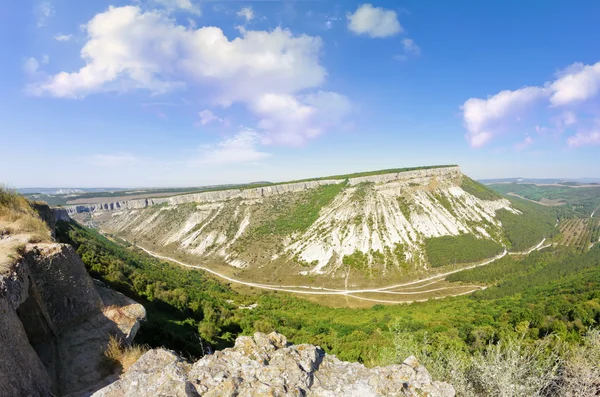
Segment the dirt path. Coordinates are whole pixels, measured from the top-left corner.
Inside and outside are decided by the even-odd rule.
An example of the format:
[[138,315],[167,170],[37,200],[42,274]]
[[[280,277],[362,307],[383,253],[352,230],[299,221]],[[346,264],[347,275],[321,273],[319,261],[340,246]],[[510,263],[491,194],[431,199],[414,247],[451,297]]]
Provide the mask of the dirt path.
[[[232,278],[205,267],[201,266],[188,264],[167,256],[159,254],[138,246],[140,248],[148,254],[157,258],[173,262],[185,267],[203,270],[225,280],[242,285],[261,289],[308,295],[344,295],[354,297],[356,296],[350,294],[371,293],[386,293],[402,295],[419,294],[423,294],[451,288],[450,287],[438,288],[427,290],[406,292],[396,291],[388,291],[403,287],[443,278],[449,275],[462,271],[489,264],[503,257],[507,254],[506,250],[501,254],[485,262],[418,280],[405,283],[392,285],[378,288],[364,289],[344,289],[344,290],[298,285],[289,286],[281,285],[273,285],[248,282]],[[359,297],[359,299],[379,302],[375,299]],[[407,301],[389,301],[389,303],[407,303]],[[469,292],[480,288],[479,287]],[[419,287],[413,287],[412,289]]]
[[546,240],[546,238],[544,238],[539,244],[534,247],[533,247],[528,250],[519,252],[510,252],[509,255],[526,255],[534,251],[534,250],[538,250],[549,246],[552,244],[544,246],[543,245]]
[[[260,289],[308,295],[339,295],[379,303],[391,303],[398,304],[425,301],[430,298],[410,301],[391,301],[356,296],[353,294],[374,293],[381,293],[397,295],[401,295],[424,294],[454,288],[450,287],[434,288],[426,290],[414,291],[415,289],[422,288],[433,284],[438,280],[455,273],[487,265],[509,254],[514,255],[518,254],[525,255],[535,250],[547,247],[543,245],[547,238],[544,238],[539,244],[526,251],[515,253],[509,253],[505,248],[504,252],[484,262],[417,280],[378,288],[358,289],[348,289],[346,284],[346,289],[338,289],[299,285],[276,285],[248,282],[233,278],[217,272],[211,269],[202,266],[185,263],[173,258],[153,252],[138,245],[138,247],[148,254],[156,258],[173,262],[184,267],[198,269],[202,270],[227,281],[238,284]],[[433,299],[439,299],[445,297],[458,296],[468,294],[478,290],[485,289],[485,287],[476,286],[467,292],[463,292],[456,294],[451,294],[443,296],[431,297]],[[406,288],[413,291],[391,291],[401,288]],[[417,284],[426,283],[428,284],[416,286]]]
[[593,218],[596,212],[600,209],[600,204],[592,213],[590,216],[590,218]]

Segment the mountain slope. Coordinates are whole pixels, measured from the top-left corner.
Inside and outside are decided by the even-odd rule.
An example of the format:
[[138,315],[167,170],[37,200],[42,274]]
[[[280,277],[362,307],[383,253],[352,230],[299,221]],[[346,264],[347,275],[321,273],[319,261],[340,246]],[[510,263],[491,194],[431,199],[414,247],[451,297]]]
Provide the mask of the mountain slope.
[[[287,281],[296,279],[329,280],[339,283],[349,280],[354,286],[384,279],[412,277],[426,273],[431,267],[477,261],[497,255],[508,241],[497,215],[499,209],[518,217],[522,213],[507,200],[463,175],[458,167],[448,166],[387,173],[366,173],[361,176],[346,178],[342,176],[247,189],[237,189],[68,208],[75,217],[88,216],[105,231],[144,245],[155,251],[171,254],[254,281]],[[439,250],[448,252],[446,264],[440,257]]]

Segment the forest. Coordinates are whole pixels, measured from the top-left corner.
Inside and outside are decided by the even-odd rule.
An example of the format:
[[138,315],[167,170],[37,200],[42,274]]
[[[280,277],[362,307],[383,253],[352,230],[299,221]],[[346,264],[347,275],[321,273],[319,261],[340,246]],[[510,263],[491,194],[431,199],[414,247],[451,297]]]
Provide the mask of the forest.
[[[368,309],[330,308],[285,293],[267,292],[243,294],[197,270],[188,270],[151,257],[135,247],[122,242],[112,241],[94,231],[73,223],[58,222],[57,236],[60,241],[74,245],[92,275],[147,306],[148,318],[136,338],[138,342],[154,346],[165,346],[189,357],[198,357],[209,351],[231,345],[236,335],[275,330],[286,335],[294,343],[315,343],[344,360],[359,361],[371,366],[380,364],[386,359],[381,353],[394,346],[394,328],[450,342],[466,354],[472,354],[503,338],[524,333],[526,340],[535,341],[554,334],[570,343],[578,342],[589,327],[597,326],[600,319],[600,247],[596,245],[584,254],[579,254],[566,247],[553,247],[520,259],[516,257],[495,262],[485,267],[461,272],[451,277],[452,281],[480,282],[491,287],[471,295],[406,305],[376,305]],[[252,304],[257,304],[253,309],[246,308]]]

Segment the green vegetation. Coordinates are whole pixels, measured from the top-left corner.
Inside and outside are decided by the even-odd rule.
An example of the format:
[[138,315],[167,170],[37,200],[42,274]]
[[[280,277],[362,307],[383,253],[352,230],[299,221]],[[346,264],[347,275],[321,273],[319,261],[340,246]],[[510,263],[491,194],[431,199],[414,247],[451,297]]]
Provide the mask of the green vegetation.
[[[530,344],[552,333],[570,343],[578,342],[587,329],[600,321],[600,247],[596,246],[585,254],[573,253],[571,249],[553,248],[533,253],[522,259],[514,258],[487,265],[504,276],[476,275],[465,281],[499,284],[471,295],[408,305],[386,306],[376,305],[369,309],[329,308],[286,294],[272,292],[242,295],[199,271],[185,269],[153,258],[134,247],[126,247],[78,225],[60,222],[57,232],[60,241],[75,245],[91,274],[145,305],[148,312],[148,321],[142,325],[137,341],[152,346],[164,346],[196,357],[202,355],[208,344],[217,349],[230,345],[238,334],[276,330],[288,336],[290,342],[317,344],[344,360],[359,361],[369,365],[383,364],[382,349],[393,347],[394,325],[418,337],[425,336],[452,345],[455,350],[470,356],[485,352],[489,344],[525,333],[525,341]],[[253,303],[258,305],[252,310],[238,309]],[[524,271],[516,273],[517,263]]]
[[546,207],[510,196],[511,206],[521,212],[521,214],[515,214],[505,209],[498,210],[496,213],[497,218],[502,224],[504,234],[507,244],[511,249],[511,251],[522,251],[532,247],[539,243],[544,238],[548,238],[554,236],[558,231],[555,226],[556,222],[556,214],[552,207]]
[[462,271],[451,275],[446,278],[448,281],[455,282],[463,282],[475,284],[494,284],[502,280],[512,277],[524,271],[524,267],[521,261],[507,255],[490,265],[484,266]]
[[563,203],[555,208],[560,218],[577,216],[588,217],[600,204],[600,187],[574,187],[550,185],[520,184],[512,183],[506,184],[493,184],[488,186],[503,194],[513,193],[533,201],[542,202],[546,200],[550,200],[555,203]]
[[467,192],[480,199],[485,200],[495,200],[500,199],[503,197],[495,191],[480,183],[473,180],[467,176],[463,175],[460,187]]
[[503,251],[502,245],[492,240],[480,238],[477,238],[471,234],[463,234],[455,236],[444,236],[425,239],[425,248],[429,263],[433,267],[438,267],[450,264],[459,263],[467,263],[476,262],[497,255]]
[[368,269],[369,263],[369,256],[364,253],[356,249],[356,251],[350,255],[345,255],[342,260],[343,264],[353,269],[358,270],[364,270]]
[[341,192],[346,185],[344,182],[339,184],[334,184],[321,186],[303,193],[303,197],[290,209],[284,208],[284,211],[280,212],[274,220],[271,220],[261,225],[255,229],[256,233],[264,235],[271,234],[286,235],[295,232],[302,232],[306,230],[318,219],[321,208],[329,204],[337,194]]
[[451,202],[449,198],[442,194],[434,193],[433,194],[433,195],[438,202],[448,211],[451,215],[456,216],[456,215]]

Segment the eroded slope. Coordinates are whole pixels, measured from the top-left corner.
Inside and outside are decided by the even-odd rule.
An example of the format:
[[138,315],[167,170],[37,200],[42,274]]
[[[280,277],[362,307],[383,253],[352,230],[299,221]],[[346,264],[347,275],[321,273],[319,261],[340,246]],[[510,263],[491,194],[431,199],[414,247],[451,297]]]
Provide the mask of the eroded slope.
[[371,279],[390,276],[395,277],[419,273],[430,268],[425,243],[436,237],[468,235],[475,237],[474,242],[493,241],[495,248],[484,252],[481,259],[495,255],[501,250],[503,242],[502,224],[496,217],[496,211],[503,209],[519,215],[509,201],[489,194],[481,194],[472,188],[472,181],[461,174],[459,167],[446,167],[353,178],[324,180],[254,189],[214,192],[157,199],[159,203],[120,203],[119,209],[89,208],[93,220],[106,231],[147,246],[156,251],[178,255],[205,265],[228,270],[236,275],[256,280],[273,280],[275,276],[279,278],[324,276],[345,279],[350,271],[355,278]]

